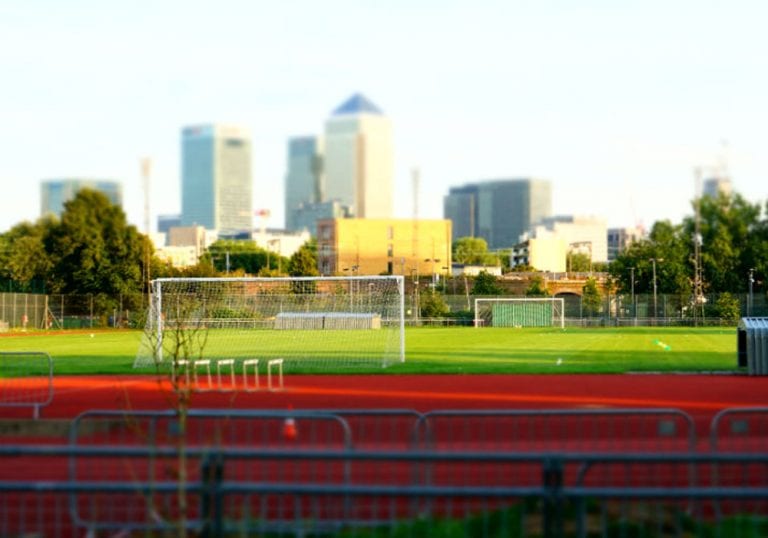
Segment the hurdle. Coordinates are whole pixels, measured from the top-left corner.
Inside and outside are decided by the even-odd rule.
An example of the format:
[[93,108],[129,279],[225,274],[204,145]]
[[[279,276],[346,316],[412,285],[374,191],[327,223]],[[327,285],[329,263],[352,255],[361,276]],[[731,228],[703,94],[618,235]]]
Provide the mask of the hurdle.
[[171,373],[173,382],[176,382],[178,378],[177,373],[177,368],[184,371],[186,380],[187,387],[189,384],[189,371],[188,367],[189,361],[181,359],[175,361],[171,363]]
[[[201,391],[205,391],[212,390],[213,386],[212,381],[210,364],[210,360],[204,359],[202,360],[197,360],[193,362],[193,369],[194,383],[197,390]],[[198,370],[199,366],[205,366],[206,370],[207,378],[207,389],[202,389],[199,387]]]
[[217,370],[217,376],[218,388],[219,392],[225,392],[228,390],[224,388],[222,381],[221,369],[224,367],[229,366],[230,370],[230,390],[236,390],[236,385],[234,367],[234,359],[224,359],[222,360],[218,360],[216,368]]
[[[259,359],[249,359],[242,362],[243,369],[243,382],[244,388],[247,392],[251,392],[258,391],[260,387],[259,383],[259,379],[258,368]],[[254,379],[255,383],[254,388],[250,388],[248,381],[248,375],[247,370],[248,366],[254,366]]]
[[[281,358],[269,360],[267,364],[267,370],[268,390],[273,391],[282,390],[284,389],[283,374],[283,359]],[[279,383],[278,388],[273,388],[272,379],[272,366],[277,366],[278,370],[278,377]]]

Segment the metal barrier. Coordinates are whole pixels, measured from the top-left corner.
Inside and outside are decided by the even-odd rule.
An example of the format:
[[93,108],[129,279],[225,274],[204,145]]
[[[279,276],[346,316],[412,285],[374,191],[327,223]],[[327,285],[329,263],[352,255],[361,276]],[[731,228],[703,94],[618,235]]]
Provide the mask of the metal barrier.
[[[710,426],[710,450],[715,453],[768,453],[768,407],[729,408],[720,412],[712,419]],[[768,480],[768,465],[727,462],[712,466],[713,484],[724,487],[734,487],[747,480],[757,484]],[[746,510],[768,511],[768,499],[751,499],[753,500],[727,501],[717,503],[716,508],[719,514],[726,515],[736,514]]]
[[[41,408],[50,404],[54,396],[53,377],[53,362],[50,356],[44,352],[0,352],[0,406],[13,407],[32,407],[34,419],[39,418]],[[37,381],[30,383],[29,378],[47,377],[49,383],[44,387],[40,387]]]
[[[0,480],[0,528],[4,536],[31,535],[57,536],[97,535],[100,528],[118,533],[142,532],[155,536],[174,535],[181,527],[204,536],[266,535],[331,536],[339,532],[346,536],[588,536],[764,536],[766,511],[745,511],[726,518],[712,510],[714,501],[747,501],[768,499],[768,483],[747,481],[731,486],[683,484],[678,487],[572,485],[563,479],[563,468],[588,465],[639,466],[646,470],[666,466],[695,466],[703,475],[713,465],[768,465],[768,454],[744,454],[529,452],[422,451],[366,451],[293,447],[288,449],[197,446],[185,450],[189,462],[194,462],[198,472],[182,481],[179,477],[151,480],[137,477],[131,481],[89,480],[74,481],[42,472],[37,479]],[[520,484],[512,480],[502,485],[465,484],[445,485],[398,484],[370,481],[322,480],[310,470],[328,461],[352,464],[386,465],[392,461],[412,465],[528,465],[540,471],[537,484]],[[153,458],[176,458],[175,447],[63,446],[0,445],[0,458],[41,459],[40,469],[50,469],[50,459],[105,462],[117,458],[147,461]],[[81,506],[75,503],[63,511],[61,497],[122,503],[131,497],[144,501],[162,498],[170,504],[184,496],[187,510],[173,514],[148,511],[120,521],[85,521],[77,517]],[[303,472],[292,472],[289,480],[243,480],[229,469],[232,461],[247,461],[252,466],[261,466],[268,461],[304,465]],[[427,512],[413,499],[429,499]]]

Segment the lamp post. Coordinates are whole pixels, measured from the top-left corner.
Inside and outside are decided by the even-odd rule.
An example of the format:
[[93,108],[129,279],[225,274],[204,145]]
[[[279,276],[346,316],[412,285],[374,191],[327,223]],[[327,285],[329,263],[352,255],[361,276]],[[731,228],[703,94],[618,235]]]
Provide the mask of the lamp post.
[[753,296],[754,273],[754,268],[749,268],[749,277],[748,281],[749,285],[749,289],[748,304],[747,315],[750,316],[752,315],[754,295]]
[[432,289],[434,290],[436,286],[436,279],[435,264],[441,261],[437,258],[428,258],[423,261],[427,262],[431,262],[432,264]]
[[[269,261],[269,253],[271,248],[277,245],[277,250],[275,251],[277,255],[278,267],[278,274],[282,273],[281,272],[281,263],[280,248],[281,238],[275,238],[267,241],[267,247],[268,259]],[[271,269],[268,262],[268,269],[272,270]]]
[[663,258],[651,258],[648,260],[652,262],[653,274],[653,288],[654,310],[654,319],[656,319],[658,315],[657,304],[657,291],[656,268],[656,263],[659,262],[659,263],[663,262]]

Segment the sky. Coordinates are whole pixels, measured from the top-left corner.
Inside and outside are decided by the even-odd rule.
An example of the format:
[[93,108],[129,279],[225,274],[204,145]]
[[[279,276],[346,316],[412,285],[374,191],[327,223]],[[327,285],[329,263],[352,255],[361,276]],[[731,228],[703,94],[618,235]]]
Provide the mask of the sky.
[[140,159],[148,156],[153,161],[150,204],[153,226],[157,215],[180,212],[180,130],[185,125],[220,122],[247,126],[253,137],[254,209],[271,209],[268,227],[282,227],[287,139],[293,135],[320,134],[332,110],[352,94],[361,91],[392,119],[395,151],[395,217],[414,216],[412,169],[420,173],[417,215],[422,218],[442,218],[443,198],[450,187],[485,179],[533,177],[552,181],[554,213],[604,217],[609,226],[650,225],[661,218],[677,222],[689,213],[696,190],[693,168],[701,166],[707,176],[724,165],[736,191],[754,203],[768,200],[768,31],[768,3],[763,0],[505,0],[501,1],[401,0],[374,1],[230,0],[206,1],[2,0],[0,12],[0,233],[21,221],[39,218],[41,180],[68,177],[106,178],[121,181],[128,220],[143,229],[144,212]]

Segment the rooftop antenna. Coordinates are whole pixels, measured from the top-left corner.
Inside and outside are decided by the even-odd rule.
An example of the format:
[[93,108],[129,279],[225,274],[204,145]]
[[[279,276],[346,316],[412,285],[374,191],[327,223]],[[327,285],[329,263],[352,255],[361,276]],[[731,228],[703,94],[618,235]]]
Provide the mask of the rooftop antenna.
[[148,236],[150,233],[150,180],[152,164],[152,160],[148,157],[143,157],[140,162],[142,177],[144,209],[144,231]]

